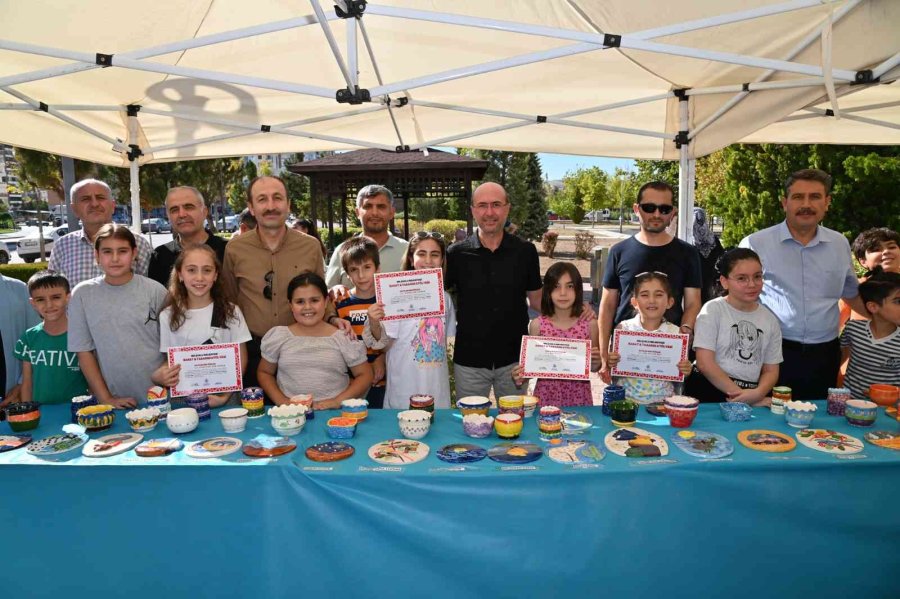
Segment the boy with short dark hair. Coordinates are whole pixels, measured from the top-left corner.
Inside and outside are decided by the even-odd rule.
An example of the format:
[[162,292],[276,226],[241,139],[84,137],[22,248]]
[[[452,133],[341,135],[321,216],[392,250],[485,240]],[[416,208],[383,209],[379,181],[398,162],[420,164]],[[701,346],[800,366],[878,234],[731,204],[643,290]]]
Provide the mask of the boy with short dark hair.
[[869,271],[873,270],[876,266],[881,266],[885,272],[900,272],[900,234],[886,227],[876,227],[864,231],[857,236],[852,245],[851,249],[859,264]]
[[67,308],[70,297],[70,285],[65,276],[54,271],[42,271],[32,275],[27,284],[31,305],[37,312],[44,322],[25,331],[16,343],[15,355],[22,363],[23,368],[21,394],[22,401],[35,401],[45,404],[56,404],[69,403],[72,397],[86,394],[88,386],[79,365],[77,352],[67,351],[68,327]]
[[[380,257],[378,245],[370,237],[360,236],[348,240],[343,246],[340,257],[342,266],[355,287],[336,302],[337,315],[349,322],[358,339],[362,340],[362,333],[368,318],[368,307],[376,302],[374,275],[380,270]],[[369,362],[374,370],[373,384],[366,398],[370,408],[383,408],[386,385],[385,373],[386,369],[384,352],[380,350],[367,349]]]

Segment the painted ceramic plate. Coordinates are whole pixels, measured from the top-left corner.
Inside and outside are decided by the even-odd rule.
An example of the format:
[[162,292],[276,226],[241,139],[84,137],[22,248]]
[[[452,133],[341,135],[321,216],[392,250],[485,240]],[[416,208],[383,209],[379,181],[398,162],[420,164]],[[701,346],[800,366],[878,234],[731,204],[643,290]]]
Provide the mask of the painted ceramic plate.
[[466,443],[446,445],[435,453],[440,460],[451,463],[471,463],[480,461],[487,457],[487,450],[475,445]]
[[82,450],[83,456],[98,458],[107,457],[123,453],[133,448],[143,440],[143,435],[135,433],[117,433],[103,436],[96,439],[92,439],[85,444]]
[[297,444],[287,437],[264,435],[259,435],[243,446],[243,453],[252,457],[274,457],[290,453],[296,449]]
[[562,426],[562,435],[580,434],[591,428],[593,424],[592,419],[588,416],[583,414],[571,412],[563,412],[560,419]]
[[890,418],[895,420],[900,418],[898,418],[898,411],[897,407],[893,406],[885,407],[885,415]]
[[34,441],[26,447],[26,451],[30,454],[40,456],[49,456],[67,452],[82,446],[88,439],[88,435],[81,435],[70,433],[49,436],[38,441]]
[[631,427],[624,427],[609,432],[605,437],[604,442],[608,450],[620,456],[636,458],[659,457],[668,455],[668,445],[664,439],[658,435],[642,429]]
[[595,463],[601,461],[605,456],[605,452],[595,444],[589,441],[575,440],[568,440],[562,444],[550,447],[547,451],[548,457],[553,461],[564,464],[578,464]]
[[874,431],[865,433],[865,440],[875,445],[889,449],[900,450],[900,433],[887,431]]
[[488,456],[491,460],[503,463],[522,464],[532,462],[540,459],[543,454],[542,448],[535,444],[524,442],[519,443],[513,442],[504,442],[496,445],[488,450]]
[[242,440],[232,437],[216,437],[193,443],[187,447],[186,454],[193,458],[204,459],[221,457],[236,452],[242,447]]
[[350,457],[354,454],[355,450],[352,446],[346,443],[338,441],[330,441],[310,446],[305,452],[308,459],[318,462],[330,462],[342,460]]
[[796,448],[796,442],[788,436],[780,432],[768,430],[745,430],[738,433],[738,441],[746,447],[759,451],[775,453],[782,453],[791,451]]
[[32,440],[32,435],[0,435],[0,453],[17,449],[29,444]]
[[368,451],[368,456],[375,461],[380,463],[393,465],[404,464],[409,464],[421,461],[427,456],[430,450],[429,446],[419,441],[404,439],[392,439],[372,446]]
[[664,402],[655,402],[645,405],[645,409],[648,414],[659,417],[666,417],[666,410]]
[[851,454],[861,452],[864,447],[863,442],[857,438],[830,430],[822,429],[804,429],[796,433],[796,436],[802,445],[820,451],[827,453],[842,454]]
[[139,444],[135,449],[135,453],[139,456],[144,457],[158,457],[165,456],[178,451],[182,449],[184,445],[180,439],[169,437],[153,439]]
[[732,443],[726,438],[719,434],[696,430],[681,430],[674,433],[671,438],[674,445],[690,456],[702,458],[722,458],[731,455],[734,450]]

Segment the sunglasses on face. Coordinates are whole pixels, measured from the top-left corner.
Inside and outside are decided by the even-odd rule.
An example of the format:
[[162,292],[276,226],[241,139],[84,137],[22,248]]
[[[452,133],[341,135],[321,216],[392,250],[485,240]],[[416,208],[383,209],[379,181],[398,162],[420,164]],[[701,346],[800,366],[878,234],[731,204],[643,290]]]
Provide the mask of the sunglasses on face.
[[272,300],[273,294],[272,285],[273,287],[274,271],[270,271],[265,275],[264,279],[266,283],[263,292],[264,297],[268,300]]
[[642,203],[638,205],[643,213],[651,214],[657,211],[662,215],[667,215],[673,212],[675,206],[671,205],[650,203]]
[[443,240],[443,235],[439,232],[432,232],[420,231],[415,233],[416,238],[421,239],[428,239]]

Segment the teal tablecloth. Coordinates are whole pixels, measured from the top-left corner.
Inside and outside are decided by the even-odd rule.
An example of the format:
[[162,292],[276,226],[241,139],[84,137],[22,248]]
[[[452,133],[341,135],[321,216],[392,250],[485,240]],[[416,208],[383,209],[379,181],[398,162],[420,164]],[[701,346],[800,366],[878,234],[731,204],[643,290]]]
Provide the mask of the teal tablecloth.
[[[471,440],[464,436],[458,414],[443,410],[426,439],[432,454],[420,463],[384,470],[366,456],[370,445],[399,435],[395,411],[372,411],[351,442],[358,450],[352,459],[331,464],[311,463],[302,448],[327,439],[322,412],[296,437],[301,449],[277,459],[252,461],[237,453],[219,460],[193,460],[182,453],[166,458],[140,459],[131,452],[102,460],[81,457],[78,449],[55,460],[39,460],[21,450],[0,454],[0,532],[3,536],[3,597],[114,595],[180,597],[184,596],[443,597],[763,597],[897,597],[900,560],[900,453],[867,444],[861,458],[841,459],[800,446],[788,454],[766,454],[743,448],[735,438],[741,429],[767,428],[792,434],[796,432],[766,409],[756,409],[751,423],[724,423],[716,406],[703,406],[693,428],[723,434],[736,445],[732,457],[714,461],[689,457],[673,446],[664,460],[622,458],[608,453],[596,468],[567,467],[544,458],[521,469],[506,469],[489,459],[459,470],[433,456],[444,444],[467,441],[489,448],[500,439]],[[35,439],[58,432],[69,416],[68,406],[46,406]],[[850,428],[842,418],[826,416],[823,401],[813,426],[833,429],[862,438],[863,429]],[[612,426],[597,408],[586,410],[596,423],[586,436],[599,444]],[[215,416],[184,438],[186,442],[224,434]],[[675,429],[642,413],[638,425],[668,438]],[[266,418],[251,421],[242,439],[273,432]],[[881,415],[875,429],[898,430],[898,423]],[[538,441],[534,420],[527,422],[522,438]],[[121,412],[111,432],[128,430]],[[163,424],[147,437],[169,436]]]

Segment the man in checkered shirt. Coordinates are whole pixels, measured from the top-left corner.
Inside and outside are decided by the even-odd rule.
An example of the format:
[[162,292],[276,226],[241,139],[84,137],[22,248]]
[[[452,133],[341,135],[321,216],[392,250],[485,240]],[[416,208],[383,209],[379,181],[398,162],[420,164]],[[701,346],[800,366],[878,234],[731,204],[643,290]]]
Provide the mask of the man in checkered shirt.
[[[82,222],[83,229],[71,232],[57,240],[52,248],[48,269],[56,271],[66,276],[72,288],[83,281],[104,275],[95,261],[93,239],[97,232],[103,225],[112,222],[112,216],[115,209],[115,202],[110,187],[104,182],[94,179],[83,179],[72,186],[70,196],[74,212]],[[141,235],[136,235],[137,245],[137,255],[134,261],[133,270],[136,274],[147,276],[150,257],[152,250],[150,243]]]

